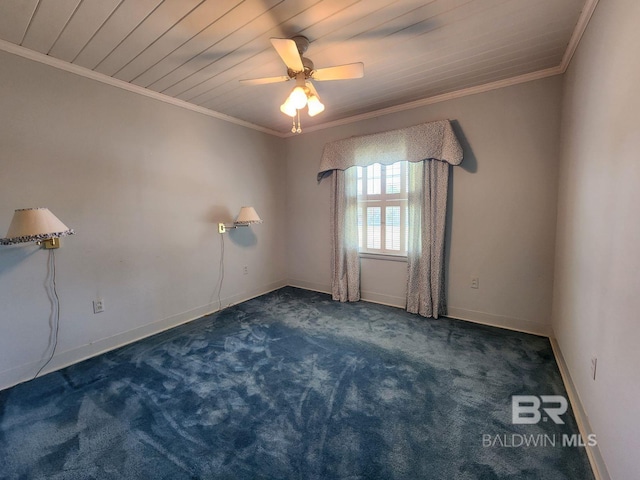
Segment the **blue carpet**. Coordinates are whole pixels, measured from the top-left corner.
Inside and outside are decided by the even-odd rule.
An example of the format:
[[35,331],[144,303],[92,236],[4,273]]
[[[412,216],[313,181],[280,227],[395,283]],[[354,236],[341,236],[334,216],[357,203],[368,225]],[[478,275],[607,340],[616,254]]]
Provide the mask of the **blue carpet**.
[[[331,301],[329,296],[288,287],[164,333],[4,391],[0,393],[0,478],[7,479],[406,479],[593,479],[583,447],[562,446],[559,437],[579,432],[570,409],[563,417],[563,426],[550,421],[529,425],[511,424],[511,395],[566,395],[548,339],[446,319],[424,319],[397,309],[368,303],[342,304]],[[518,446],[522,438],[545,438],[545,444]]]

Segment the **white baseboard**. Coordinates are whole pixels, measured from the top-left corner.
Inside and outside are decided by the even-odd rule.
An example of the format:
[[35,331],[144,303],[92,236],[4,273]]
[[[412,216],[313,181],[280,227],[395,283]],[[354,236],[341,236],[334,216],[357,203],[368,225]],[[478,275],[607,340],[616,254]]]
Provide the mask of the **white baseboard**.
[[372,292],[362,291],[361,294],[361,299],[368,302],[380,304],[404,309],[406,306],[406,298],[404,297],[391,296],[389,295]]
[[528,320],[486,313],[449,306],[447,308],[447,317],[506,329],[548,337],[552,334],[551,325],[538,323]]
[[331,295],[332,290],[330,285],[319,284],[317,283],[294,279],[288,279],[288,285],[294,287],[317,292]]
[[[590,435],[594,433],[589,423],[588,418],[578,394],[561,351],[560,347],[555,338],[551,335],[550,340],[554,355],[562,377],[581,436],[585,439]],[[603,458],[598,445],[591,446],[587,445],[585,448],[596,480],[611,480]]]
[[[399,297],[367,291],[361,291],[361,300],[364,301],[400,308],[404,308],[407,300],[403,297]],[[288,285],[294,287],[331,295],[331,285],[318,284],[302,280],[290,279]]]
[[[214,302],[164,319],[141,326],[131,330],[62,352],[56,353],[47,367],[41,372],[40,376],[66,367],[148,337],[192,321],[219,310],[219,302]],[[42,360],[25,364],[0,372],[0,391],[25,381],[31,380],[42,364]],[[281,288],[289,283],[285,280],[280,280],[255,289],[221,299],[222,309]]]
[[[447,317],[455,319],[527,333],[548,337],[550,336],[552,330],[550,325],[537,323],[532,321],[475,311],[449,306],[447,309]],[[365,301],[404,309],[406,305],[406,299],[403,297],[392,296],[373,292],[361,291],[361,301]],[[288,284],[290,286],[323,293],[331,294],[331,289],[330,285],[320,284],[297,279],[289,279]]]

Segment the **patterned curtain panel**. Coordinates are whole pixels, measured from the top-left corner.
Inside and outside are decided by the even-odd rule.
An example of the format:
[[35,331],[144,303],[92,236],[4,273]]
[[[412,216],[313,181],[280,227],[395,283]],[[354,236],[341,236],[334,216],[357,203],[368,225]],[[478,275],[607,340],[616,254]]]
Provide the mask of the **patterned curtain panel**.
[[437,316],[445,313],[444,264],[444,241],[449,165],[460,165],[463,157],[462,149],[448,120],[443,120],[390,131],[338,140],[325,145],[318,175],[318,181],[327,176],[331,176],[332,295],[334,300],[345,301],[356,301],[360,299],[360,267],[358,250],[356,165],[364,167],[377,163],[389,165],[401,161],[408,161],[410,166],[410,181],[414,187],[409,194],[409,237],[407,310],[425,316]]
[[332,249],[331,270],[332,278],[332,299],[343,302],[360,300],[360,264],[358,250],[357,210],[357,192],[356,167],[343,170],[335,170],[332,176],[331,195],[330,203],[331,207],[331,227]]
[[444,283],[445,234],[449,170],[450,164],[436,160],[426,160],[425,162],[409,163],[408,236],[408,250],[407,255],[408,267],[407,290],[407,311],[427,317],[436,317],[446,314],[445,281]]

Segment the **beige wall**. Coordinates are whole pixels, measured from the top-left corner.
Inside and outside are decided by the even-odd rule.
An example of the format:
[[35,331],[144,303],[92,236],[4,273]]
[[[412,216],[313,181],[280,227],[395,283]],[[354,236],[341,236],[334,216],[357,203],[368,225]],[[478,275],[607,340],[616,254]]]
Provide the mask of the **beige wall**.
[[[566,74],[562,126],[561,165],[555,285],[553,308],[553,328],[592,428],[597,435],[600,449],[612,478],[620,480],[638,478],[640,442],[640,406],[640,346],[640,159],[640,91],[640,64],[638,55],[640,51],[640,3],[635,0],[608,0],[600,2]],[[591,379],[590,366],[592,356],[598,359],[596,380]]]
[[[444,102],[412,110],[293,137],[287,139],[288,240],[289,276],[291,284],[326,291],[330,290],[329,239],[329,181],[315,182],[324,143],[337,139],[398,128],[441,119],[452,119],[462,139],[465,156],[462,166],[453,168],[450,217],[447,242],[447,285],[449,310],[453,316],[541,333],[550,332],[557,189],[557,164],[559,140],[559,107],[561,100],[561,77],[554,77]],[[362,259],[362,289],[364,298],[394,305],[404,305],[407,263]],[[480,289],[470,289],[471,276],[480,277]]]
[[[254,205],[265,223],[226,235],[226,266],[222,300],[223,306],[282,285],[286,279],[284,243],[285,182],[280,173],[285,166],[280,139],[106,85],[0,51],[0,236],[4,235],[16,208],[46,206],[78,234],[62,240],[63,246],[57,252],[57,285],[61,303],[60,341],[53,368],[193,318],[216,309],[221,241],[216,222],[232,220],[243,205]],[[31,243],[0,248],[0,389],[34,374],[42,360],[48,339],[51,307],[45,288],[48,254]],[[97,296],[105,300],[106,312],[93,315],[92,302]],[[241,273],[246,264],[250,274]]]

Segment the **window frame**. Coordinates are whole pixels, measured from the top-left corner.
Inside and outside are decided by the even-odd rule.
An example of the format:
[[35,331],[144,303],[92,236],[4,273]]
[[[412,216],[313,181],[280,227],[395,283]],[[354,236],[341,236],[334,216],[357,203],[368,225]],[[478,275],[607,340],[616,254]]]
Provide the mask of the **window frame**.
[[[358,225],[359,241],[359,254],[365,258],[374,258],[391,257],[401,260],[407,258],[408,214],[408,161],[401,161],[388,165],[377,163],[363,167],[357,167],[356,181],[358,194],[357,198],[358,218],[362,220]],[[400,207],[400,250],[391,249],[386,245],[387,223],[386,219],[387,207]],[[380,249],[367,247],[368,227],[366,220],[367,216],[367,208],[380,207]],[[396,193],[387,193],[387,168],[395,165],[400,165],[400,191]],[[380,165],[380,193],[368,193],[370,169],[377,165]]]

